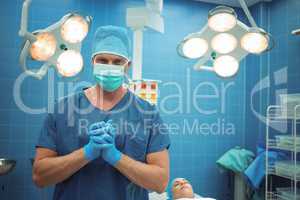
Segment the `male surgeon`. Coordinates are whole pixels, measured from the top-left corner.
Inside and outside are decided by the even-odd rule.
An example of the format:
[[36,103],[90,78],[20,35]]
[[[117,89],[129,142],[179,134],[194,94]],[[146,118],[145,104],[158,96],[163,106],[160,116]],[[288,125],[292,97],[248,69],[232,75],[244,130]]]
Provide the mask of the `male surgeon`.
[[94,37],[92,51],[93,77],[96,82],[94,86],[60,100],[55,106],[54,112],[47,115],[36,147],[36,153],[33,171],[33,180],[37,186],[42,187],[55,185],[53,200],[148,200],[148,190],[162,193],[168,184],[169,176],[169,161],[168,148],[170,144],[168,133],[156,108],[152,105],[136,96],[123,86],[124,77],[130,65],[130,39],[125,28],[113,26],[98,27]]

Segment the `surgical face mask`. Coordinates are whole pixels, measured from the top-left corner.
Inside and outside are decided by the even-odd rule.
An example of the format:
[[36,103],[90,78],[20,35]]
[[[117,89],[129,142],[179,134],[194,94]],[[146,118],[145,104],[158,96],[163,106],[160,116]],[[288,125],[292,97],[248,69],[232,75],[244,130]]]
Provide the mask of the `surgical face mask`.
[[123,66],[104,64],[94,64],[93,73],[94,77],[96,81],[105,91],[112,92],[118,89],[123,83],[124,82],[125,66],[121,65]]

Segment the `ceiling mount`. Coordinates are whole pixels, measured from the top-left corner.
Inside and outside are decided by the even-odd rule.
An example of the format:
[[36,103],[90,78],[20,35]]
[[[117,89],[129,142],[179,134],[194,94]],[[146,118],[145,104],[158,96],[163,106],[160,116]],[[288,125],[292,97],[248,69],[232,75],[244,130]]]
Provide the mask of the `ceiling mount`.
[[[241,7],[238,1],[239,0],[195,0],[193,1],[198,1],[203,2],[216,4],[221,5],[225,5],[235,7]],[[260,2],[270,2],[273,0],[246,0],[248,6],[252,6]]]

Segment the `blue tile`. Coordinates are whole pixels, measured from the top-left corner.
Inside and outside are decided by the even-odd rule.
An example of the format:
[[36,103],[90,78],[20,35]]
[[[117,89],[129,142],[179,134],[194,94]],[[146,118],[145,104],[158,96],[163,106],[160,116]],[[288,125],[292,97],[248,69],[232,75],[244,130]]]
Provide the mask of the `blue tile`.
[[5,141],[9,141],[10,135],[10,129],[9,125],[0,125],[0,140]]
[[3,158],[10,158],[11,156],[10,152],[10,148],[9,141],[5,140],[2,141],[1,139],[0,144],[0,157]]
[[8,125],[10,123],[10,119],[11,111],[7,110],[1,110],[0,120],[0,124],[3,125]]
[[14,141],[25,142],[27,138],[27,132],[26,125],[14,124],[12,125],[10,125],[10,129],[9,131],[10,137],[10,141]]
[[10,141],[9,145],[10,147],[10,154],[12,158],[17,159],[28,159],[27,150],[27,146],[26,142],[22,141]]

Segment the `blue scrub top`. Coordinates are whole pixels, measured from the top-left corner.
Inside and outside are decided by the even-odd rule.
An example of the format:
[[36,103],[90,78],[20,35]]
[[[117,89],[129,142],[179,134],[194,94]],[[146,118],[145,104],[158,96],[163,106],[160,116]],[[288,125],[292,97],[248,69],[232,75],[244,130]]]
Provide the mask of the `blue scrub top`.
[[[60,156],[66,155],[82,147],[88,143],[89,139],[87,135],[87,127],[96,122],[112,120],[117,130],[116,141],[116,146],[121,152],[138,161],[145,163],[147,154],[164,150],[169,147],[170,143],[168,132],[155,106],[152,105],[136,96],[132,93],[128,91],[121,100],[110,111],[103,111],[92,106],[82,91],[59,101],[55,106],[54,112],[48,114],[46,118],[36,147],[41,147],[53,150]],[[100,157],[89,163],[63,182],[56,184],[53,199],[59,200],[148,200],[148,191],[145,189],[136,185],[129,180],[117,170]]]

